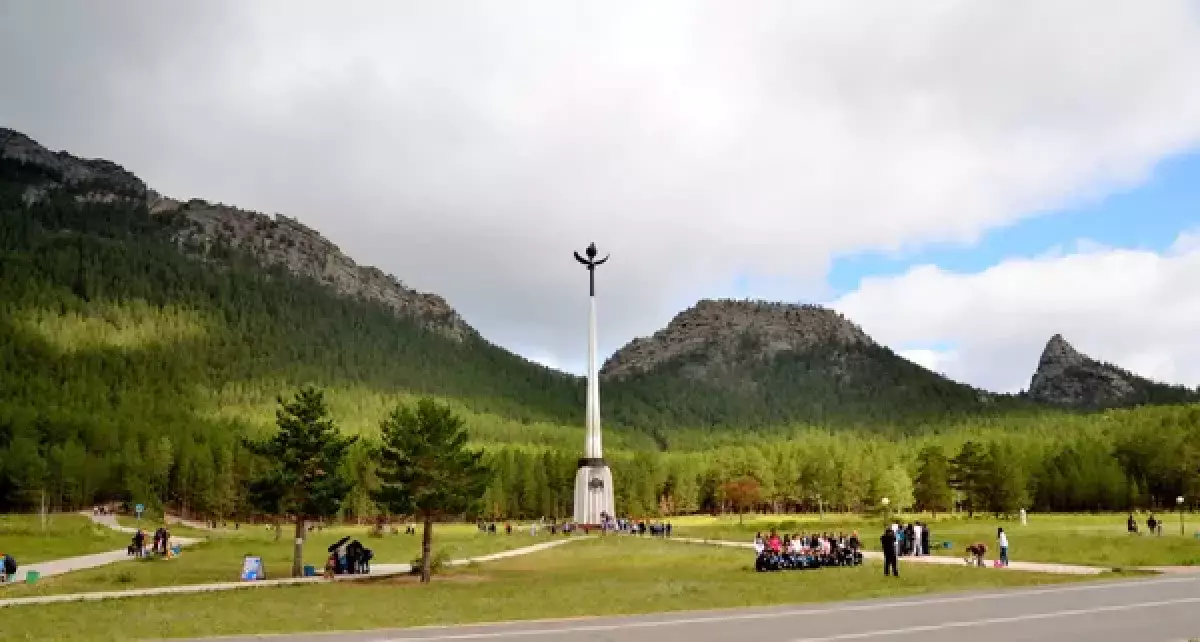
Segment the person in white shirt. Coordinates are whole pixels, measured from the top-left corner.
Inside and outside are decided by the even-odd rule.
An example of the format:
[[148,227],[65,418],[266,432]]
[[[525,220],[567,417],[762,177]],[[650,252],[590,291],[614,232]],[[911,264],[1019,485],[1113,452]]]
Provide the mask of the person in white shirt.
[[765,549],[765,542],[763,538],[760,533],[756,535],[754,541],[754,549],[757,555],[761,555]]
[[1000,552],[1000,561],[1002,565],[1007,567],[1009,565],[1008,554],[1008,548],[1009,544],[1007,536],[1003,528],[998,528],[998,536]]
[[923,528],[920,522],[918,522],[913,526],[914,536],[914,540],[912,544],[912,552],[913,556],[919,556],[923,554],[921,546],[922,542],[922,532]]

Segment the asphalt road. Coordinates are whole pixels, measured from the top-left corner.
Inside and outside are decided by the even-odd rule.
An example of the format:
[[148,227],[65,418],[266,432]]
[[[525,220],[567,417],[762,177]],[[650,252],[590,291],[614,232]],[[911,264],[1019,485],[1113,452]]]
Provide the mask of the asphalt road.
[[483,625],[257,637],[221,638],[227,642],[269,639],[290,642],[399,642],[467,640],[489,640],[520,642],[561,639],[624,642],[706,642],[751,640],[755,642],[805,642],[876,639],[892,642],[1010,642],[1020,640],[1086,640],[1090,642],[1161,642],[1200,638],[1200,577],[1190,576],[1047,587],[802,606],[663,614],[631,617],[578,619]]

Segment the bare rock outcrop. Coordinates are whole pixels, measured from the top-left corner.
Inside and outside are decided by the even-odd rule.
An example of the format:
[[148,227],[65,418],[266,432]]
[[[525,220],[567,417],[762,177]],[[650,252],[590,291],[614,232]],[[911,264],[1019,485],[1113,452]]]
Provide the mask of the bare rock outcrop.
[[1115,366],[1099,362],[1077,351],[1059,334],[1055,334],[1047,343],[1043,351],[1029,388],[1029,397],[1036,401],[1061,406],[1084,408],[1105,408],[1126,405],[1134,401],[1138,393],[1140,378]]
[[704,364],[698,368],[709,371],[732,367],[747,360],[764,360],[783,352],[801,352],[818,347],[864,345],[874,345],[873,340],[860,328],[837,312],[820,306],[736,300],[704,300],[678,314],[667,326],[650,337],[637,338],[615,353],[603,365],[599,374],[606,378],[621,378],[650,371],[661,365],[683,357],[703,353]]
[[185,225],[177,235],[181,245],[204,252],[219,244],[237,249],[252,256],[264,267],[283,266],[292,274],[322,283],[344,296],[357,297],[384,305],[396,313],[455,340],[478,335],[441,296],[411,289],[396,278],[374,267],[358,265],[329,240],[297,220],[280,214],[271,217],[260,213],[194,199],[185,202],[166,197],[150,189],[138,177],[116,164],[105,160],[81,159],[64,152],[52,152],[25,135],[10,129],[0,128],[0,159],[14,160],[39,174],[23,194],[26,203],[32,203],[59,189],[68,189],[80,201],[105,202],[132,200],[145,205],[152,215],[180,214]]

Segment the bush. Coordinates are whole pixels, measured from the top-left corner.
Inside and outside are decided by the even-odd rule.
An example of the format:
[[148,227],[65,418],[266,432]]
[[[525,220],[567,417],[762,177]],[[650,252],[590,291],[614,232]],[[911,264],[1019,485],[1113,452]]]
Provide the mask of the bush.
[[[432,551],[430,562],[430,569],[431,575],[439,575],[446,565],[448,557],[444,550]],[[422,561],[422,557],[417,557],[412,560],[410,574],[417,575],[421,574]]]

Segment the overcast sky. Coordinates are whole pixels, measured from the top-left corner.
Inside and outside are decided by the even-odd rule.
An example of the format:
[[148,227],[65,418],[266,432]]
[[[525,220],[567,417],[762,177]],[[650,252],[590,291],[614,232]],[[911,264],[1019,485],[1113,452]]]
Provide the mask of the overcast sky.
[[[534,359],[579,372],[586,348],[586,274],[570,255],[593,240],[613,257],[599,276],[602,353],[652,332],[698,298],[730,295],[832,303],[891,345],[958,378],[998,390],[1027,382],[1042,342],[1061,327],[1087,333],[1080,346],[1150,374],[1200,384],[1194,327],[1200,327],[1199,251],[1182,228],[1175,246],[1136,250],[1074,245],[1088,230],[1045,242],[1071,251],[1003,260],[967,275],[916,263],[901,274],[862,275],[861,286],[842,291],[826,279],[838,258],[868,251],[915,253],[932,243],[982,244],[994,231],[1140,187],[1162,160],[1191,152],[1200,144],[1200,6],[1194,1],[995,1],[489,2],[118,1],[0,0],[0,124],[23,131],[51,148],[118,161],[168,196],[195,197],[294,216],[321,231],[360,263],[378,265],[416,288],[440,293],[489,339]],[[1112,257],[1151,266],[1153,290],[1138,280],[1085,297],[1064,270],[1093,274],[1100,262],[1128,280],[1134,274]],[[1176,314],[1169,328],[1140,325],[1131,311]]]

